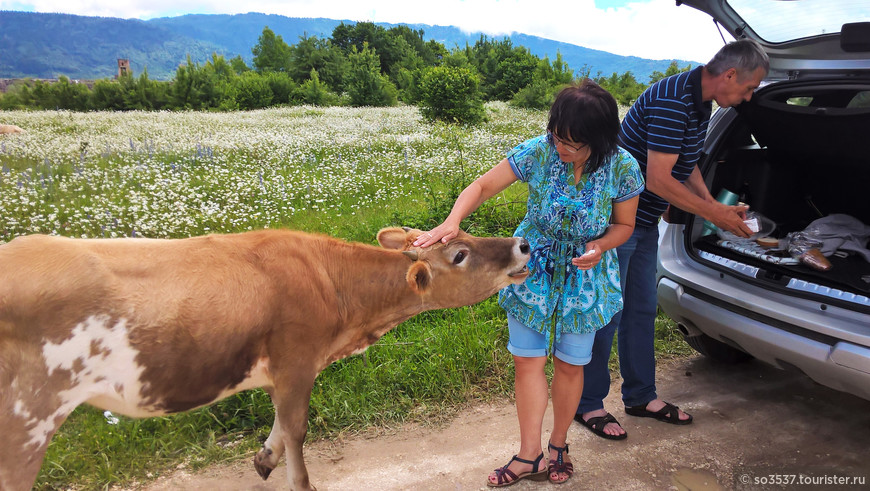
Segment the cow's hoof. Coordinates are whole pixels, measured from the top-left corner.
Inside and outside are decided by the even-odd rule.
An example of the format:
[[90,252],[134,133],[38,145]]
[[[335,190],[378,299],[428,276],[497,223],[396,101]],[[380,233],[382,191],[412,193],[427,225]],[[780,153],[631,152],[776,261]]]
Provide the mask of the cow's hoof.
[[272,452],[270,449],[263,448],[255,455],[253,463],[256,470],[263,480],[267,480],[269,476],[274,469],[274,465],[270,463]]

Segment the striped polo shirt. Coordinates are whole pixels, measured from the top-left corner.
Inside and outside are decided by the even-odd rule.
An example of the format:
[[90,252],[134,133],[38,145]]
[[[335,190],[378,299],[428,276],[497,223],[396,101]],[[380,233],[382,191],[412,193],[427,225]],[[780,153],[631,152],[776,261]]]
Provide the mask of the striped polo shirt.
[[[651,150],[664,153],[679,154],[678,160],[672,170],[672,176],[682,183],[687,180],[701,156],[711,111],[711,101],[702,101],[701,66],[692,70],[665,78],[651,85],[637,100],[630,109],[622,122],[619,137],[619,144],[633,155],[638,162],[645,179],[647,175],[647,151]],[[653,226],[668,206],[667,201],[650,191],[648,186],[640,196],[636,220],[638,226]]]

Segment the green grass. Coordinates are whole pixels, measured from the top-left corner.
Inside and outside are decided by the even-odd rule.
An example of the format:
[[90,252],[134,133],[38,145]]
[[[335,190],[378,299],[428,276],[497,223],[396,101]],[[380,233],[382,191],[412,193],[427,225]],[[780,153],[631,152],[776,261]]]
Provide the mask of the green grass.
[[[81,237],[178,237],[264,228],[291,228],[328,234],[348,240],[372,243],[379,228],[400,224],[425,229],[439,224],[462,188],[501,159],[514,144],[544,131],[546,113],[489,104],[490,122],[475,128],[424,123],[414,108],[359,109],[343,108],[285,108],[243,113],[124,113],[0,112],[0,120],[26,128],[26,134],[0,140],[0,244],[22,234],[45,233]],[[504,314],[493,297],[475,306],[422,313],[399,326],[362,354],[338,361],[320,373],[313,390],[309,413],[309,440],[327,438],[376,426],[392,426],[409,421],[438,424],[474,402],[513,395],[513,364],[505,345],[508,338]],[[36,489],[102,489],[111,485],[147,481],[183,465],[191,469],[242,457],[249,458],[270,431],[274,412],[264,391],[250,390],[191,413],[141,420],[119,417],[119,424],[108,424],[101,411],[83,405],[74,412],[51,441]],[[526,187],[516,184],[487,203],[462,224],[464,229],[476,235],[510,235],[525,213]],[[655,345],[659,357],[685,356],[690,352],[668,318],[658,316]]]

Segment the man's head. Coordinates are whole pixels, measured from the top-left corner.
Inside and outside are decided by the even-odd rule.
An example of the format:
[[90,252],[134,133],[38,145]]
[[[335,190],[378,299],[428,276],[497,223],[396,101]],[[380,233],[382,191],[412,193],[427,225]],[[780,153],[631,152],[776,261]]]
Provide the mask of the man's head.
[[711,97],[720,107],[731,107],[750,100],[754,91],[769,71],[769,60],[767,55],[756,41],[741,39],[727,44],[721,48],[705,67],[714,82]]

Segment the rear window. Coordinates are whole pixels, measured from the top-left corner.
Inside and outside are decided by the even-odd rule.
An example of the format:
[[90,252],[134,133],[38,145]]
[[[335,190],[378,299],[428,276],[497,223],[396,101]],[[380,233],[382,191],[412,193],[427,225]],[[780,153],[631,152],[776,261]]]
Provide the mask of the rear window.
[[729,0],[727,2],[748,25],[765,41],[776,43],[834,33],[839,33],[843,24],[849,23],[870,21],[870,1],[862,0]]

